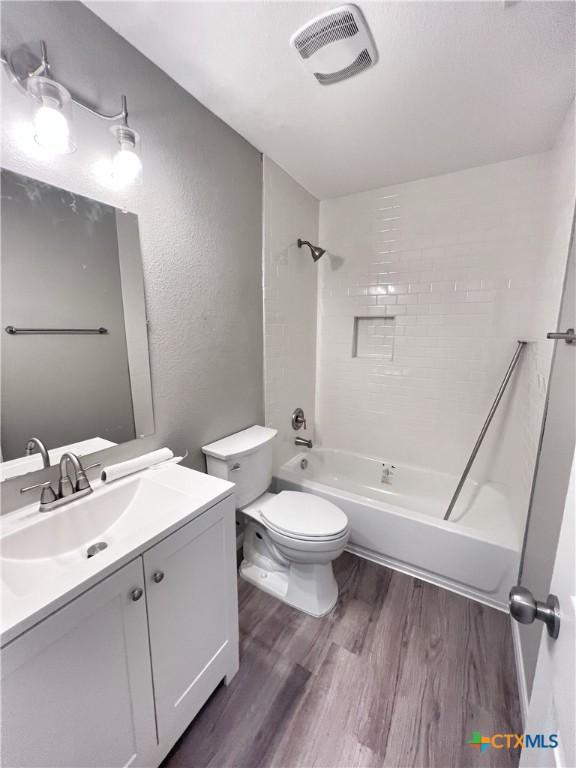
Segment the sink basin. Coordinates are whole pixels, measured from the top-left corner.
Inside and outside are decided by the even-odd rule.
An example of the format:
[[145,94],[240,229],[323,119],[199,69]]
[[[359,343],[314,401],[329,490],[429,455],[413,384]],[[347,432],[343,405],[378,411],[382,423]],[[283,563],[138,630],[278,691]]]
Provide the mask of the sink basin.
[[[98,480],[93,483],[93,493],[54,510],[40,513],[38,501],[0,517],[0,643],[6,643],[153,546],[165,537],[202,513],[216,503],[232,494],[234,484],[175,464],[158,470],[150,469],[107,485]],[[94,549],[98,550],[91,558],[87,555]]]
[[83,557],[90,544],[109,538],[117,540],[122,533],[123,518],[137,516],[139,525],[146,524],[151,516],[160,514],[161,510],[186,498],[182,493],[144,478],[137,478],[118,487],[111,486],[69,504],[54,512],[38,513],[28,525],[4,536],[1,541],[1,552],[3,560],[33,560],[57,557],[80,549]]

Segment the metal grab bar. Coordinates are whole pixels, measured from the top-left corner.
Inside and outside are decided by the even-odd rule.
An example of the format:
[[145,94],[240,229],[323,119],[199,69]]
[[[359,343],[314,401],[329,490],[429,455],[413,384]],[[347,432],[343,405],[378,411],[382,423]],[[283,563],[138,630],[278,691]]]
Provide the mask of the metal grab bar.
[[495,413],[518,361],[522,351],[527,342],[525,341],[517,341],[518,345],[491,408],[478,437],[455,491],[449,504],[443,519],[448,521],[456,503],[481,445]]
[[6,326],[5,331],[10,335],[29,334],[27,335],[36,334],[46,335],[65,334],[71,334],[78,335],[82,334],[91,335],[101,335],[108,334],[108,329],[104,327],[93,329],[75,329],[53,328],[19,328],[12,326]]

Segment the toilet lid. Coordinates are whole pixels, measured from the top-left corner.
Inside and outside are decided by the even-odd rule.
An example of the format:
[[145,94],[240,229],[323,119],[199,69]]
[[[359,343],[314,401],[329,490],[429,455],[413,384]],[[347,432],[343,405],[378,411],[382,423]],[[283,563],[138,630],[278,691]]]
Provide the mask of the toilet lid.
[[289,536],[309,538],[324,538],[337,535],[343,532],[348,526],[348,520],[343,511],[330,502],[311,494],[300,492],[282,491],[272,500],[263,507],[261,514],[265,521],[272,527]]

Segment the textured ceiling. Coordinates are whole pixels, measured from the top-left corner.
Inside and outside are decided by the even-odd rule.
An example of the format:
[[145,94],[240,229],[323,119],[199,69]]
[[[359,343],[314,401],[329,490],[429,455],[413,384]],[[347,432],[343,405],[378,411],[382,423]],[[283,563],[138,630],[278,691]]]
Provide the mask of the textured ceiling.
[[329,87],[320,86],[302,66],[289,46],[290,35],[303,23],[340,3],[270,2],[86,2],[92,10],[217,115],[286,170],[307,189],[321,199],[507,159],[549,149],[574,95],[575,30],[573,2],[359,2],[374,35],[380,58],[375,68],[349,80]]

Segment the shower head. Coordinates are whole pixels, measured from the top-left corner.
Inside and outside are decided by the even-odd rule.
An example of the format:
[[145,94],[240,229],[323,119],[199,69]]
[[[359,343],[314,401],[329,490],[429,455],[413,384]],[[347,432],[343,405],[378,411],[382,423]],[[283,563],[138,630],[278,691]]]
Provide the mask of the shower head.
[[304,245],[306,245],[310,248],[312,256],[314,262],[318,261],[325,253],[326,251],[318,246],[314,246],[308,240],[303,240],[299,238],[297,242],[298,247],[300,248]]

